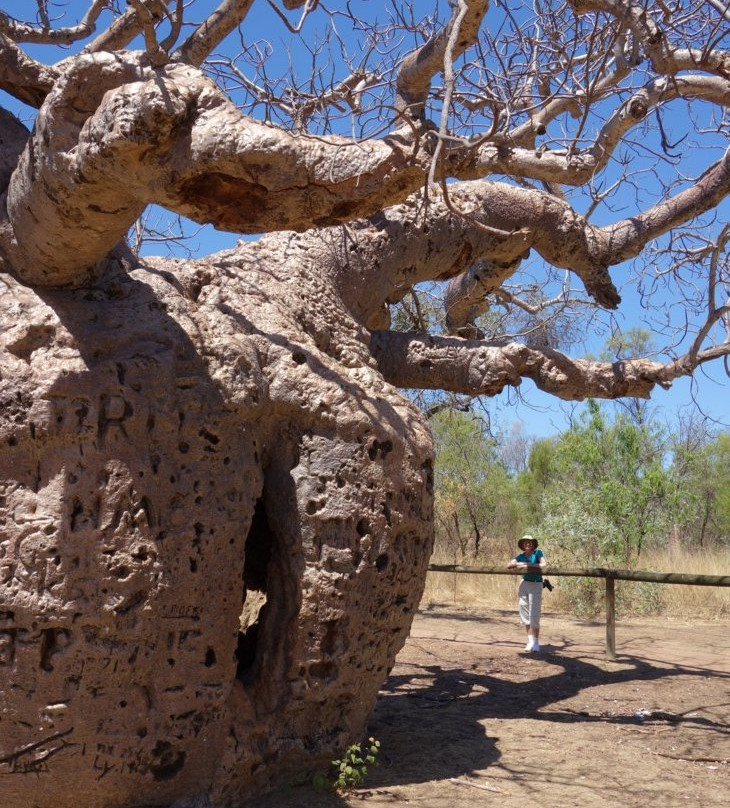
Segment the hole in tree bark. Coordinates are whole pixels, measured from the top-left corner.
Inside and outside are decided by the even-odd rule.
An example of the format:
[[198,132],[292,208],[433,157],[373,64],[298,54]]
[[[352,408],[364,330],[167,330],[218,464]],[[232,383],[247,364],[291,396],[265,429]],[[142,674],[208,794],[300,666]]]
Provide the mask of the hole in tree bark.
[[244,682],[250,681],[254,668],[260,627],[265,618],[268,569],[275,537],[270,527],[262,497],[256,504],[245,546],[245,555],[243,575],[243,608],[240,618],[240,627],[236,655],[238,664],[237,677]]
[[40,662],[40,666],[42,670],[49,672],[53,671],[54,667],[51,661],[52,657],[57,653],[61,652],[71,641],[71,632],[65,629],[48,628],[41,630],[40,654],[41,658]]
[[186,753],[182,750],[178,750],[169,743],[159,740],[152,752],[152,758],[150,764],[150,770],[155,781],[168,780],[174,777],[180,772],[184,765],[186,757]]

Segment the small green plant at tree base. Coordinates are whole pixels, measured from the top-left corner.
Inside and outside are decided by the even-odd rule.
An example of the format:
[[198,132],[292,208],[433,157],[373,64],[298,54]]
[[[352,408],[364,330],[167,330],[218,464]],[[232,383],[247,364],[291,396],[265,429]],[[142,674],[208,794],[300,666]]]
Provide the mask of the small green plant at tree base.
[[331,765],[334,772],[332,779],[328,779],[323,775],[316,775],[313,781],[315,786],[319,788],[330,788],[336,791],[348,791],[362,784],[368,772],[368,766],[376,766],[381,742],[371,737],[364,744],[353,744],[346,748],[343,758],[332,761]]

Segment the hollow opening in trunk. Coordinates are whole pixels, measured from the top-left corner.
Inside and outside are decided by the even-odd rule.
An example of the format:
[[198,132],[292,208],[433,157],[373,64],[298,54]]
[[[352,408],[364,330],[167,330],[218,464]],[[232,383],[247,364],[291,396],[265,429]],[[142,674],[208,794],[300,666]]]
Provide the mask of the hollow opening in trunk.
[[257,655],[258,641],[262,625],[266,617],[267,587],[268,571],[275,539],[267,518],[262,496],[256,504],[245,546],[245,555],[243,575],[243,602],[236,655],[238,664],[237,671],[238,678],[246,683],[253,676]]

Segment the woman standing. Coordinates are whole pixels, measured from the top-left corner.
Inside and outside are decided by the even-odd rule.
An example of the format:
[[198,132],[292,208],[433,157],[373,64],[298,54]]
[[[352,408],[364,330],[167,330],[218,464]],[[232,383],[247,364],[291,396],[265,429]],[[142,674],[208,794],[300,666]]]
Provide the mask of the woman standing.
[[542,551],[538,549],[538,542],[530,535],[525,535],[518,542],[518,547],[522,552],[509,562],[508,567],[526,570],[519,588],[519,611],[520,619],[527,631],[527,643],[524,651],[533,652],[540,652],[539,635],[541,607],[543,583],[542,572],[548,564]]

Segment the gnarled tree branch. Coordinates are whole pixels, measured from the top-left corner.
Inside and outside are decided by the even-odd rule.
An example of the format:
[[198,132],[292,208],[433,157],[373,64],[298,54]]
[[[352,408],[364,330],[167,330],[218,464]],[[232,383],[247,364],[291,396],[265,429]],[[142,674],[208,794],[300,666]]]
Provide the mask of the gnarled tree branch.
[[610,363],[571,358],[553,349],[538,350],[519,343],[497,345],[484,341],[379,330],[371,335],[371,350],[385,379],[400,387],[422,389],[441,389],[473,396],[498,394],[507,386],[519,386],[523,378],[530,378],[538,388],[564,400],[575,401],[590,397],[611,399],[622,397],[648,398],[655,385],[668,388],[674,379],[691,374],[698,365],[716,358],[730,355],[730,342],[698,353],[693,359],[687,355],[667,363],[638,359]]
[[32,142],[13,176],[8,197],[8,214],[13,237],[5,239],[4,251],[18,275],[31,283],[66,285],[81,282],[125,233],[147,203],[156,202],[200,222],[211,222],[223,229],[246,232],[310,227],[313,221],[330,224],[378,209],[384,201],[395,201],[421,184],[427,169],[408,134],[360,144],[346,138],[298,136],[254,121],[241,114],[212,83],[194,68],[173,64],[153,71],[142,54],[93,54],[72,61],[39,114]]
[[[329,271],[347,304],[359,320],[369,327],[375,327],[383,304],[396,302],[417,283],[429,280],[448,280],[459,275],[481,258],[488,262],[480,274],[480,287],[487,292],[497,288],[531,249],[535,249],[552,265],[569,269],[581,278],[588,292],[602,305],[612,309],[620,300],[608,272],[612,257],[602,230],[589,224],[566,203],[547,193],[489,181],[474,181],[452,186],[449,192],[451,205],[447,205],[441,193],[431,192],[427,206],[419,195],[414,195],[404,204],[387,209],[370,220],[353,223],[339,239],[333,235],[330,252],[318,260],[330,262]],[[457,283],[452,289],[449,305],[455,307],[457,297],[472,285],[467,278],[464,285]],[[466,306],[475,303],[476,297],[469,291]]]

